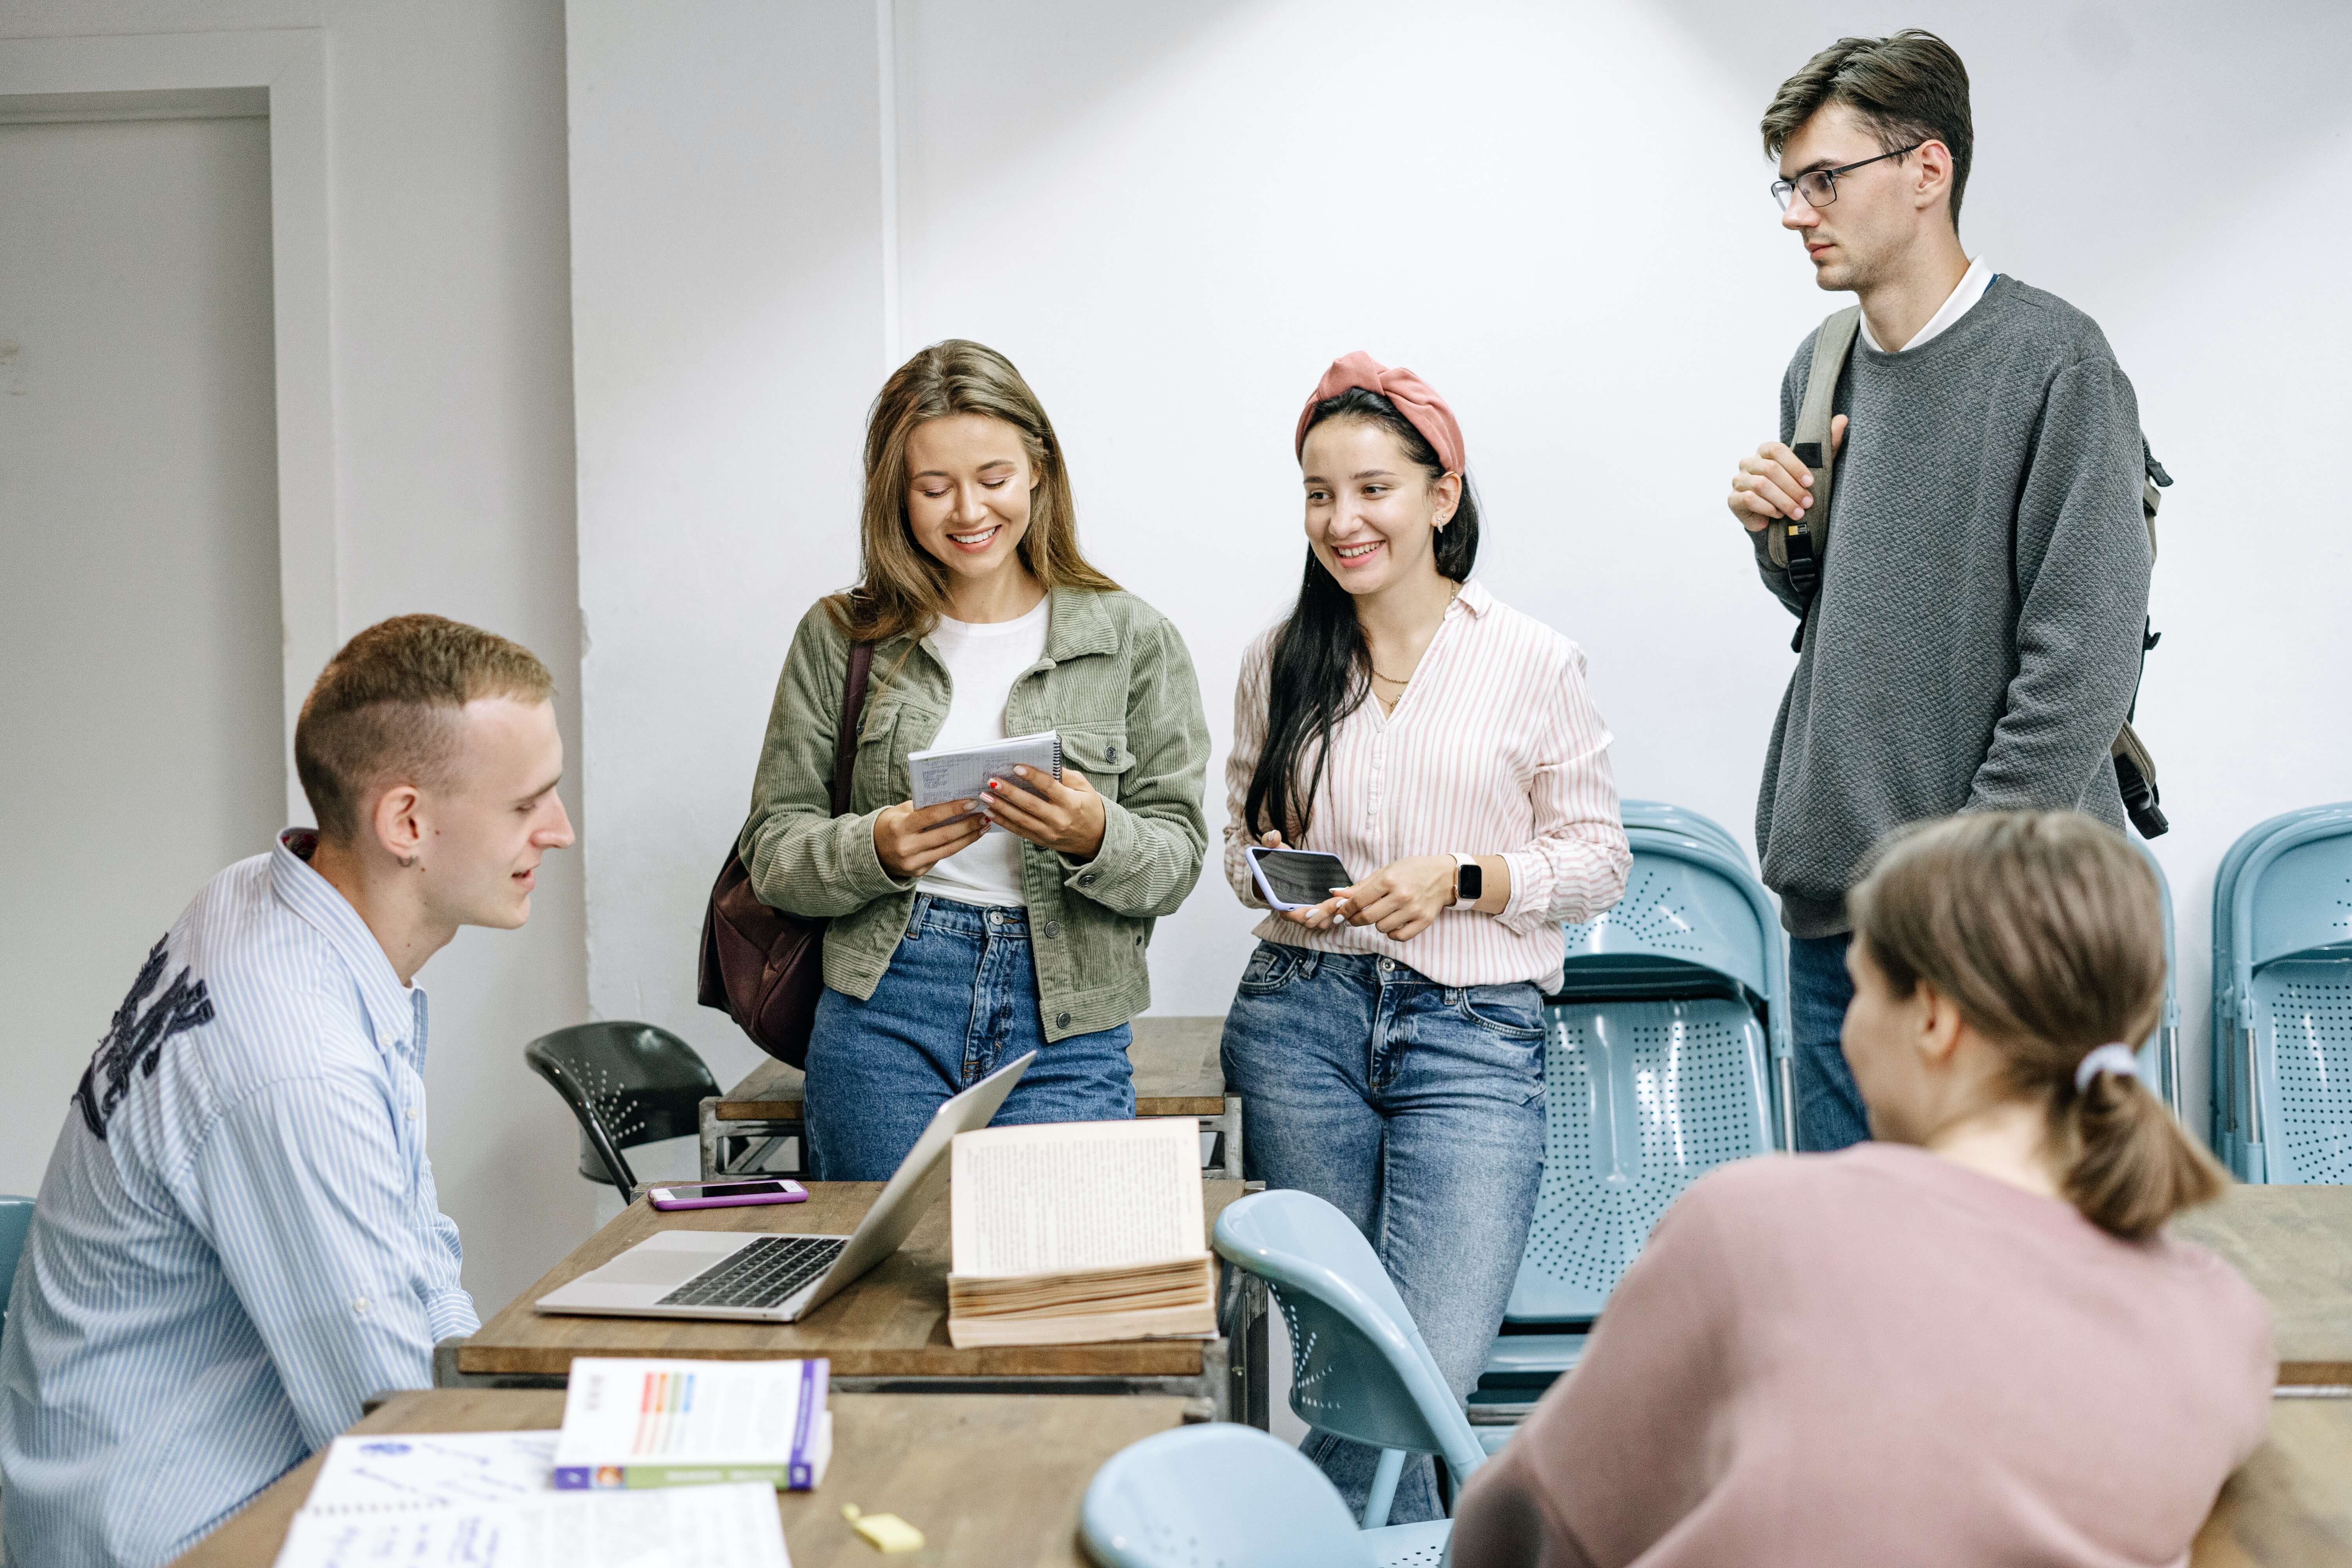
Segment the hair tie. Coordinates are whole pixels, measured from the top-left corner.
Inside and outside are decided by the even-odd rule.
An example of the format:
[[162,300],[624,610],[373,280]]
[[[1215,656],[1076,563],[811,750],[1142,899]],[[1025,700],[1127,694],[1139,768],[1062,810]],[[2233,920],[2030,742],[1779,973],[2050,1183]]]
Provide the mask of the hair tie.
[[1447,403],[1435,390],[1407,368],[1386,368],[1360,350],[1334,361],[1311,394],[1300,416],[1295,437],[1295,456],[1301,455],[1308,426],[1318,405],[1356,387],[1385,396],[1430,445],[1447,472],[1466,473],[1466,458],[1461,430]]
[[2097,1047],[2087,1054],[2079,1064],[2074,1074],[2074,1091],[2079,1095],[2085,1091],[2093,1079],[2102,1073],[2111,1073],[2116,1076],[2136,1079],[2139,1078],[2139,1065],[2133,1048],[2124,1043],[2110,1043]]

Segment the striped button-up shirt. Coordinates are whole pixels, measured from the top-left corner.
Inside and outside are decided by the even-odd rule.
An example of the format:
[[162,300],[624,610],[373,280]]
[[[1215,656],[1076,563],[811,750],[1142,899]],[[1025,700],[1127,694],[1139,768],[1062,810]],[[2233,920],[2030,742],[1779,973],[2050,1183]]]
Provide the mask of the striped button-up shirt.
[[147,957],[74,1095],[41,1189],[0,1342],[0,1461],[9,1561],[31,1568],[139,1568],[168,1560],[359,1416],[362,1398],[378,1390],[430,1386],[433,1343],[478,1328],[454,1223],[440,1213],[425,1150],[425,996],[403,984],[354,909],[306,863],[310,837],[289,831],[271,852],[235,864],[214,879]]
[[[1474,580],[1453,601],[1392,713],[1369,698],[1334,729],[1328,769],[1313,798],[1309,830],[1293,847],[1335,854],[1359,879],[1406,856],[1500,855],[1510,868],[1510,900],[1496,916],[1451,907],[1409,942],[1396,942],[1366,925],[1311,930],[1270,913],[1255,934],[1276,943],[1390,956],[1444,986],[1534,982],[1549,990],[1559,984],[1565,943],[1560,922],[1591,919],[1621,898],[1631,862],[1607,750],[1612,739],[1586,690],[1582,651],[1551,628],[1499,603]],[[1245,904],[1265,907],[1243,853],[1254,838],[1244,818],[1247,790],[1265,738],[1271,631],[1247,650],[1237,690],[1234,747],[1227,766],[1226,878]]]

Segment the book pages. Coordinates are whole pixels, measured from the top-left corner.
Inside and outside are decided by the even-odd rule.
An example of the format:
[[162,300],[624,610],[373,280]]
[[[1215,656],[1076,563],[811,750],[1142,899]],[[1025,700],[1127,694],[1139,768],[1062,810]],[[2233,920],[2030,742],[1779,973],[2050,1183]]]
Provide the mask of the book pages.
[[952,1270],[958,1276],[998,1276],[1119,1268],[1205,1254],[1198,1124],[1186,1117],[992,1128],[957,1135],[952,1152]]

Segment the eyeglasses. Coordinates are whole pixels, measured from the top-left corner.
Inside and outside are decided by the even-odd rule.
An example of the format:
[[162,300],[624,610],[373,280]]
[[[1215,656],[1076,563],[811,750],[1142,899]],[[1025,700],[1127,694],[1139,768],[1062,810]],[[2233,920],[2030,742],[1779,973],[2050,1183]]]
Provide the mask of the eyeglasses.
[[1807,171],[1792,180],[1780,179],[1773,182],[1770,188],[1775,200],[1784,211],[1790,205],[1792,194],[1801,194],[1811,207],[1820,208],[1834,204],[1837,198],[1836,176],[1888,159],[1899,158],[1925,144],[1924,140],[1905,148],[1837,167]]

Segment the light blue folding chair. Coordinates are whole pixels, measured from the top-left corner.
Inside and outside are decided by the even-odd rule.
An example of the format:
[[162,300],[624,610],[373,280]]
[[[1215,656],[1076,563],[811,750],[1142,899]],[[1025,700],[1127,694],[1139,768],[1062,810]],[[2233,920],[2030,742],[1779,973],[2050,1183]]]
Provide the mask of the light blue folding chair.
[[1296,1448],[1250,1426],[1219,1423],[1181,1427],[1131,1444],[1098,1468],[1081,1502],[1080,1537],[1089,1558],[1101,1568],[1433,1568],[1444,1560],[1444,1526],[1408,1526],[1360,1530],[1331,1483]]
[[1735,860],[1746,865],[1746,853],[1742,846],[1718,823],[1700,813],[1669,803],[1627,798],[1620,803],[1621,820],[1627,828],[1641,827],[1679,834],[1714,843]]
[[2179,1040],[2181,1010],[2179,1003],[2177,949],[2173,902],[2166,872],[2146,843],[2135,840],[2157,878],[2161,901],[2165,966],[2164,999],[2158,1026],[2137,1052],[2142,1082],[2157,1090],[2166,1106],[2178,1117],[2181,1102]]
[[2255,1183],[2333,1184],[2352,1180],[2352,802],[2287,814],[2256,828],[2234,847],[2217,882],[2214,926],[2214,1142],[2240,1180]]
[[35,1201],[32,1197],[6,1195],[0,1197],[0,1329],[5,1329],[9,1297],[24,1245],[27,1237],[35,1208]]
[[[1289,1331],[1293,1354],[1292,1409],[1310,1426],[1384,1451],[1360,1521],[1368,1531],[1385,1525],[1405,1459],[1409,1454],[1442,1455],[1457,1489],[1487,1457],[1377,1256],[1353,1223],[1334,1205],[1302,1191],[1276,1191],[1244,1196],[1221,1213],[1213,1234],[1215,1250],[1234,1265],[1265,1280]],[[1419,1560],[1387,1554],[1443,1546],[1449,1528],[1444,1521],[1396,1527],[1381,1532],[1383,1563]]]
[[1569,926],[1562,989],[1546,1004],[1546,1157],[1535,1218],[1505,1321],[1468,1407],[1483,1440],[1496,1448],[1553,1380],[1576,1364],[1593,1321],[1661,1215],[1696,1176],[1726,1162],[1789,1147],[1793,1136],[1786,950],[1771,900],[1718,826],[1656,803],[1633,802],[1625,809],[1633,863],[1621,903],[1594,921]]

